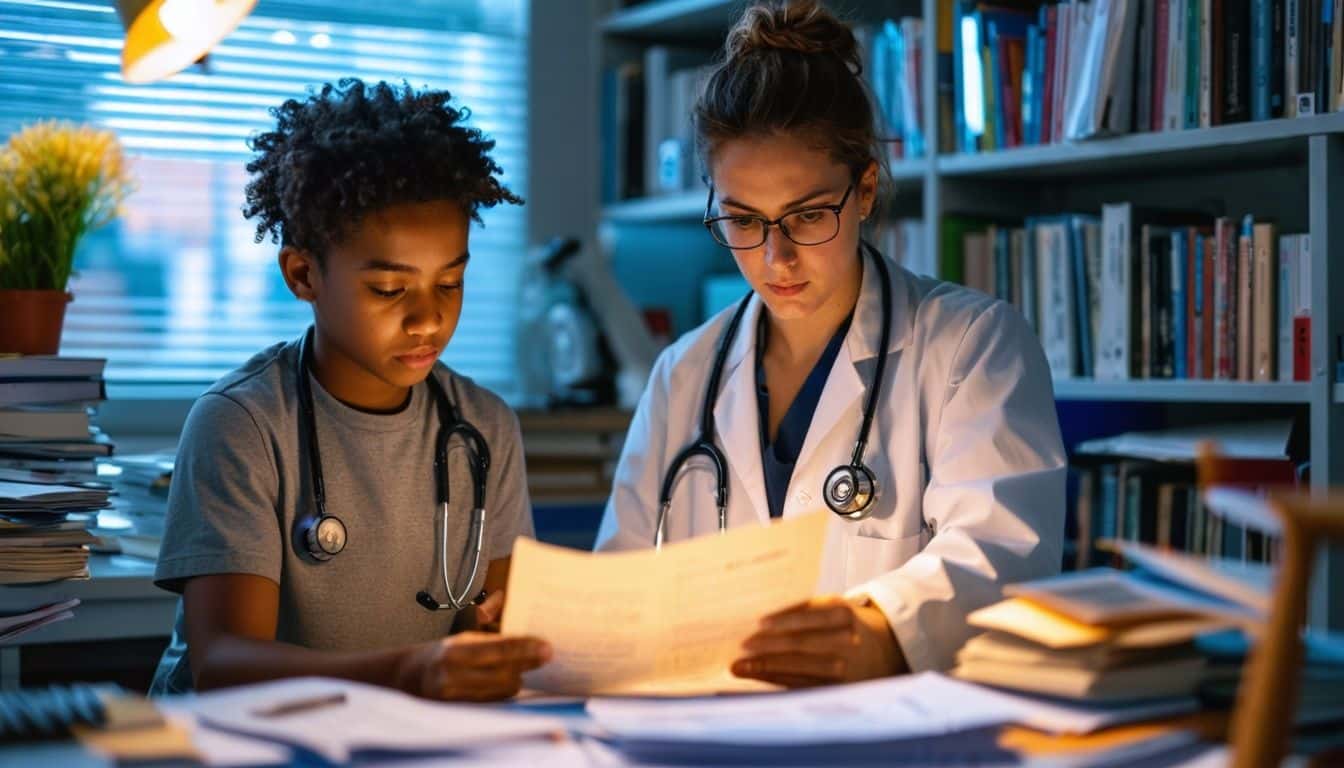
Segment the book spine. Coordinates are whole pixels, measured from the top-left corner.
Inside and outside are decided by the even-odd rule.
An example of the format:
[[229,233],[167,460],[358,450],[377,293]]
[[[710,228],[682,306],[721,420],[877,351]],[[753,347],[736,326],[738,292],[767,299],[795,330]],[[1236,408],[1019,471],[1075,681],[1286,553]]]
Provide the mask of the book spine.
[[1333,28],[1334,0],[1320,0],[1320,25],[1318,33],[1318,61],[1316,69],[1316,100],[1317,110],[1322,113],[1331,111],[1330,98],[1330,91],[1333,51]]
[[1176,379],[1188,379],[1187,299],[1186,292],[1186,280],[1187,232],[1179,229],[1172,233],[1168,263],[1169,270],[1172,336],[1172,377]]
[[1130,275],[1133,259],[1128,250],[1127,228],[1131,207],[1126,203],[1102,205],[1102,285],[1098,299],[1101,305],[1100,340],[1097,350],[1096,378],[1108,380],[1122,380],[1130,377],[1130,309],[1132,293]]
[[1205,236],[1191,227],[1191,245],[1187,262],[1187,289],[1189,293],[1187,320],[1187,376],[1192,379],[1200,379],[1205,377],[1202,367],[1203,351],[1202,323],[1204,302],[1203,283],[1203,255]]
[[1185,85],[1187,76],[1186,63],[1187,34],[1186,22],[1188,17],[1183,4],[1186,0],[1174,0],[1169,13],[1169,28],[1166,91],[1166,102],[1164,106],[1165,119],[1164,130],[1181,130],[1184,125],[1184,109]]
[[1069,222],[1070,252],[1072,257],[1073,283],[1075,306],[1074,313],[1076,324],[1077,361],[1078,365],[1076,373],[1082,376],[1092,376],[1095,370],[1092,355],[1089,290],[1086,245],[1084,233],[1084,223],[1081,217],[1070,217]]
[[1187,9],[1186,28],[1186,67],[1184,127],[1188,129],[1200,127],[1201,70],[1201,59],[1203,31],[1203,22],[1201,18],[1202,0],[1186,0]]
[[1233,261],[1229,258],[1230,220],[1220,217],[1216,222],[1216,230],[1215,313],[1215,342],[1216,378],[1224,380],[1233,378],[1234,365],[1233,348],[1231,341],[1231,329],[1235,321],[1234,312],[1235,303],[1231,300],[1232,288],[1235,284]]
[[1274,119],[1285,115],[1285,32],[1284,28],[1285,0],[1270,0],[1271,10],[1270,70],[1269,77],[1270,117]]
[[1253,253],[1253,218],[1248,214],[1243,220],[1241,231],[1238,238],[1237,265],[1238,280],[1236,289],[1237,303],[1236,347],[1237,351],[1237,380],[1250,381],[1253,377],[1253,332],[1254,326],[1252,313],[1254,280]]
[[1251,17],[1250,0],[1225,0],[1224,39],[1225,53],[1224,70],[1225,80],[1224,123],[1241,122],[1250,118],[1250,108],[1248,103],[1250,80],[1249,74],[1250,50],[1249,34]]
[[1284,106],[1285,116],[1293,117],[1297,115],[1298,77],[1299,73],[1298,55],[1299,49],[1299,0],[1284,0],[1284,53],[1283,68]]
[[1211,232],[1205,239],[1201,261],[1204,265],[1203,284],[1204,306],[1202,328],[1202,347],[1203,351],[1202,374],[1205,379],[1217,378],[1215,349],[1215,320],[1214,295],[1217,266],[1217,239]]
[[1041,11],[1044,18],[1045,40],[1045,54],[1043,68],[1043,85],[1041,92],[1040,127],[1040,143],[1047,144],[1054,142],[1054,135],[1052,127],[1055,88],[1057,87],[1055,69],[1058,29],[1057,25],[1058,9],[1052,5],[1043,7]]
[[1140,278],[1139,283],[1140,331],[1140,377],[1146,379],[1154,377],[1154,344],[1155,336],[1152,298],[1153,286],[1151,243],[1151,226],[1143,225],[1140,230],[1139,251]]
[[1212,18],[1213,0],[1202,0],[1200,11],[1200,43],[1198,61],[1199,83],[1199,127],[1211,127],[1212,122],[1212,32],[1214,25]]
[[1172,271],[1169,267],[1170,260],[1172,233],[1162,233],[1152,250],[1154,283],[1153,292],[1154,312],[1157,338],[1155,368],[1155,377],[1169,379],[1174,378],[1174,332],[1171,277]]
[[1152,131],[1166,130],[1165,107],[1169,85],[1168,70],[1170,54],[1170,0],[1157,0],[1157,9],[1154,32],[1155,36],[1154,56],[1155,56],[1152,114]]
[[1257,121],[1270,119],[1269,86],[1272,19],[1272,11],[1269,0],[1252,0],[1251,27],[1251,85],[1251,119]]
[[1272,223],[1263,222],[1254,224],[1253,237],[1254,259],[1254,311],[1253,353],[1254,367],[1253,376],[1256,381],[1273,381],[1276,377],[1277,359],[1276,350],[1277,336],[1276,319],[1277,315],[1276,302],[1278,298],[1275,279],[1278,275],[1277,260],[1277,227]]
[[1277,315],[1278,345],[1278,379],[1282,381],[1291,381],[1293,377],[1292,352],[1292,322],[1297,304],[1295,276],[1295,266],[1297,239],[1295,235],[1282,235],[1279,240],[1278,309]]
[[1313,245],[1310,233],[1300,235],[1297,255],[1298,291],[1297,313],[1294,322],[1294,369],[1293,378],[1297,381],[1309,381],[1311,377],[1311,306],[1312,251]]
[[1294,347],[1293,356],[1293,380],[1298,381],[1310,381],[1311,317],[1299,315],[1293,319],[1293,328]]

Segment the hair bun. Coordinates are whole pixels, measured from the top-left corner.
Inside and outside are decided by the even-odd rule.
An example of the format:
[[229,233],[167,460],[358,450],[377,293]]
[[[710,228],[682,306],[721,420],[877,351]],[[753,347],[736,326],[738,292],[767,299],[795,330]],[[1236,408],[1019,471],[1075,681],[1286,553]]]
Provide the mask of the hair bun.
[[757,52],[770,51],[792,52],[809,55],[831,55],[843,62],[853,73],[858,74],[862,68],[857,42],[851,29],[816,0],[793,0],[779,3],[758,3],[747,8],[738,22],[730,31],[725,42],[725,54],[728,59],[740,58]]

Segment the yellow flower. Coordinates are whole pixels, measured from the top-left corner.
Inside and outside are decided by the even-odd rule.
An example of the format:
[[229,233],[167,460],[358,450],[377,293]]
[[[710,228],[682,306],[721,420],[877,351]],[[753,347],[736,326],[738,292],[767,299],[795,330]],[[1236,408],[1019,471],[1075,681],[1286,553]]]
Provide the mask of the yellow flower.
[[11,136],[0,152],[0,287],[64,289],[70,273],[77,241],[86,232],[110,222],[131,190],[132,182],[117,138],[112,132],[61,121],[43,121],[28,126]]

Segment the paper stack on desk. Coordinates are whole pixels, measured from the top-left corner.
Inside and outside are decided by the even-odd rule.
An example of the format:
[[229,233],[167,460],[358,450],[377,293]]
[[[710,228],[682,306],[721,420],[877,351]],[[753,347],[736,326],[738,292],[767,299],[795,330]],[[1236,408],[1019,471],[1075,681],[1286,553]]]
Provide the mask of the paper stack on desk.
[[586,710],[604,737],[628,758],[666,764],[730,764],[734,763],[832,765],[950,764],[963,765],[1016,764],[1016,759],[997,740],[1001,725],[1017,724],[1050,734],[1086,734],[1121,724],[1192,711],[1196,703],[1192,698],[1114,707],[1061,703],[999,691],[929,672],[844,685],[775,693],[765,696],[704,698],[691,700],[625,699],[593,699]]
[[[348,681],[314,677],[289,679],[230,688],[187,697],[171,697],[160,700],[159,706],[171,714],[186,716],[196,723],[198,732],[240,736],[290,748],[296,753],[287,762],[313,762],[300,757],[315,756],[328,765],[370,761],[382,757],[443,755],[531,739],[548,739],[565,734],[565,722],[554,718],[484,707],[428,701],[395,690]],[[210,755],[212,764],[228,764],[227,755]],[[220,749],[227,751],[231,745],[223,744]]]
[[513,551],[502,631],[509,634],[534,634],[546,639],[555,651],[550,663],[524,677],[526,688],[569,694],[694,695],[720,692],[772,690],[772,685],[732,677],[728,665],[741,654],[741,643],[754,632],[760,617],[812,597],[816,587],[829,515],[814,513],[763,526],[747,526],[665,546],[661,551],[586,553],[519,539]]
[[95,520],[94,512],[108,504],[108,490],[99,488],[9,481],[0,480],[0,584],[19,584],[88,577],[89,545],[96,540],[88,530]]
[[1094,569],[1008,587],[1009,599],[970,614],[970,624],[989,631],[970,640],[958,654],[955,674],[962,679],[1055,696],[1092,701],[1149,699],[1192,694],[1205,676],[1205,660],[1193,643],[1198,636],[1247,624],[1255,619],[1240,607],[1148,582],[1134,575],[1110,569]]

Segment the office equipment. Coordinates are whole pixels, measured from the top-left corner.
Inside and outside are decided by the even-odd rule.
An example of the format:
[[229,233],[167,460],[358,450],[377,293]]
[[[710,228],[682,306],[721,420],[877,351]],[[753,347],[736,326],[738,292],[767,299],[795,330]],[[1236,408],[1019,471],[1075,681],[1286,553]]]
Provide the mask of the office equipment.
[[523,676],[525,687],[561,693],[640,693],[656,695],[692,695],[728,690],[769,690],[770,685],[732,677],[728,669],[761,616],[812,597],[818,578],[828,516],[816,513],[784,520],[766,527],[744,527],[651,550],[616,553],[580,553],[519,538],[514,547],[502,631],[507,634],[533,634],[546,638],[555,653],[548,664]]

